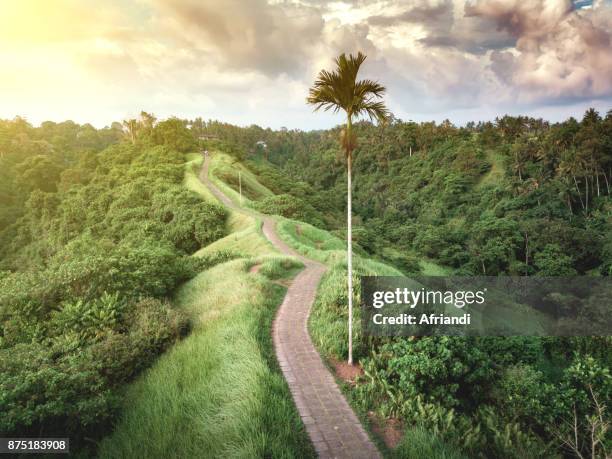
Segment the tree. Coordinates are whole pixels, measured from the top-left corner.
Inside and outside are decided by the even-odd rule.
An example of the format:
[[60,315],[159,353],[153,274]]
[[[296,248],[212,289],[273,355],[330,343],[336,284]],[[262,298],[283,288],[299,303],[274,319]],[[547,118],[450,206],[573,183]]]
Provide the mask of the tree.
[[139,128],[139,122],[135,119],[129,119],[122,122],[125,134],[130,140],[132,144],[135,144],[136,140],[137,133]]
[[61,171],[61,167],[56,164],[48,155],[36,155],[28,158],[16,166],[16,181],[18,186],[26,192],[39,189],[45,192],[56,192]]
[[157,144],[167,146],[172,149],[181,152],[186,152],[194,148],[196,144],[196,141],[190,130],[187,128],[182,120],[173,117],[156,124],[152,131],[152,135],[153,141]]
[[143,130],[147,135],[151,135],[154,127],[157,120],[153,114],[148,113],[144,111],[141,111],[140,116],[140,124]]
[[535,255],[535,264],[539,271],[539,275],[544,276],[568,276],[577,275],[576,271],[573,267],[574,261],[571,256],[565,253],[561,247],[557,244],[547,244],[543,249]]
[[331,110],[335,113],[343,110],[347,116],[346,126],[341,132],[340,139],[341,145],[344,150],[347,162],[347,248],[349,317],[349,330],[348,363],[353,364],[352,347],[352,302],[353,298],[352,281],[352,230],[351,207],[351,185],[352,153],[356,146],[356,138],[352,130],[353,120],[363,115],[367,115],[372,120],[376,119],[381,123],[388,117],[389,113],[383,101],[379,100],[387,89],[376,81],[366,79],[357,81],[358,72],[367,56],[358,51],[357,57],[351,54],[347,57],[344,53],[335,59],[336,69],[332,71],[321,70],[316,79],[307,99],[307,103],[315,106],[315,111],[322,108],[326,111]]

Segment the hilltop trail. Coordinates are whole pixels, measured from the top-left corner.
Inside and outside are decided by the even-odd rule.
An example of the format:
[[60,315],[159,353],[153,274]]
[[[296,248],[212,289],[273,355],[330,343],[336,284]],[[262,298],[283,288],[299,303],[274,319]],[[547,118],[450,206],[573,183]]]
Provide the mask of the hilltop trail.
[[307,327],[310,310],[315,298],[318,285],[326,269],[324,265],[299,254],[280,239],[276,231],[274,219],[250,210],[240,208],[208,179],[208,173],[210,156],[206,156],[199,178],[223,204],[235,211],[244,213],[263,219],[263,233],[273,246],[282,254],[296,257],[304,263],[305,267],[293,280],[278,311],[272,327],[273,341],[278,361],[291,392],[297,408],[317,453],[322,458],[381,458],[380,454],[369,438],[359,420],[345,399],[312,343]]

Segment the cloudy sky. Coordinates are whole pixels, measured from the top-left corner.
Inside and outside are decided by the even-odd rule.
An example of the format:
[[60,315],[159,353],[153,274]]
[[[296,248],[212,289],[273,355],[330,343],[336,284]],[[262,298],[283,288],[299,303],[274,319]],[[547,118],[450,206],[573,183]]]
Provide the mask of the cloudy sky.
[[604,112],[612,107],[612,0],[381,0],[375,1],[259,0],[0,0],[0,118],[25,117],[32,122],[71,119],[103,126],[147,110],[162,118],[174,115],[187,118],[217,119],[238,124],[309,129],[330,127],[342,120],[337,116],[315,113],[304,103],[308,88],[320,69],[332,66],[332,58],[341,52],[364,51],[368,56],[362,76],[377,79],[388,87],[387,104],[401,120],[450,120],[460,125],[470,120],[487,120],[503,114],[528,114],[554,120],[580,115],[590,105]]

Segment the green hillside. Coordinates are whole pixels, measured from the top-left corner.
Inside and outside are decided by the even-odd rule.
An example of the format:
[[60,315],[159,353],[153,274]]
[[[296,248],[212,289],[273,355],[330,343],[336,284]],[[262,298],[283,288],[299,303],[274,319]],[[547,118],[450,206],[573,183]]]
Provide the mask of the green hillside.
[[[360,257],[358,273],[368,272],[374,259],[385,261],[389,266],[372,269],[379,274],[399,270],[403,273],[478,275],[609,275],[610,262],[611,207],[609,188],[611,160],[610,113],[604,118],[590,109],[581,122],[572,119],[558,124],[522,117],[508,117],[459,129],[449,124],[394,122],[384,128],[365,123],[357,124],[358,145],[354,167],[355,248]],[[602,414],[596,404],[611,397],[610,338],[469,338],[449,337],[363,341],[357,324],[357,357],[364,370],[364,376],[346,386],[354,406],[376,424],[401,426],[402,442],[388,454],[398,457],[452,457],[463,454],[471,457],[552,457],[569,452],[563,444],[572,434],[567,420],[575,419],[577,435],[585,440],[591,432],[606,445],[611,441],[607,428],[583,421]],[[331,265],[321,284],[310,322],[311,335],[322,354],[338,361],[346,358],[346,303],[344,252],[345,166],[336,146],[340,130],[264,132],[255,128],[233,128],[226,140],[218,124],[215,131],[221,142],[230,142],[235,156],[244,160],[268,189],[285,197],[285,204],[258,208],[303,222],[279,222],[279,233],[302,253]],[[254,140],[264,139],[269,149],[264,153],[252,147]]]
[[[171,119],[149,126],[142,123],[133,141],[116,127],[99,130],[68,123],[35,128],[21,120],[0,122],[2,143],[0,203],[0,431],[5,436],[70,435],[74,455],[109,457],[197,457],[203,450],[212,456],[249,457],[312,457],[314,452],[275,357],[270,334],[272,319],[301,263],[278,252],[262,233],[262,214],[273,216],[279,236],[299,253],[327,265],[310,315],[309,330],[314,344],[331,368],[348,356],[344,163],[337,153],[337,130],[308,132],[267,131],[210,123],[217,139],[198,141],[185,120]],[[610,158],[607,118],[591,116],[553,126],[532,120],[466,127],[396,122],[383,129],[363,122],[356,126],[359,142],[355,165],[355,199],[354,282],[359,304],[359,275],[529,274],[533,275],[610,274],[610,199],[605,186]],[[478,338],[474,337],[366,338],[362,334],[358,307],[353,323],[358,377],[340,382],[349,400],[388,457],[561,457],[574,419],[576,433],[584,442],[591,434],[607,447],[611,434],[595,419],[609,419],[600,408],[611,398],[610,338]],[[200,179],[203,148],[211,152],[208,178],[242,210],[225,207]],[[566,168],[592,154],[591,169]],[[390,444],[380,432],[392,425],[398,441]],[[557,156],[548,150],[559,138],[567,143]],[[560,188],[575,173],[575,189]],[[252,147],[263,136],[269,151]],[[589,133],[602,141],[594,146],[587,141]]]

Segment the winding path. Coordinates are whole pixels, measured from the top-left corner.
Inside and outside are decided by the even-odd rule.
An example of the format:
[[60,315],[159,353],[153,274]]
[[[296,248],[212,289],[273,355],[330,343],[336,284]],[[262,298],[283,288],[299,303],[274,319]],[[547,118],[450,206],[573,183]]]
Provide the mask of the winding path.
[[236,211],[242,212],[263,219],[263,233],[273,246],[283,254],[296,257],[304,263],[305,267],[293,280],[278,311],[272,327],[273,340],[278,361],[287,382],[300,415],[318,455],[322,458],[381,458],[380,454],[369,438],[359,420],[345,399],[331,374],[326,367],[311,340],[307,328],[309,313],[315,298],[318,285],[326,269],[324,265],[299,254],[280,239],[275,229],[275,219],[252,211],[239,208],[220,190],[208,179],[208,169],[210,156],[206,158],[200,174],[200,179],[224,205]]

